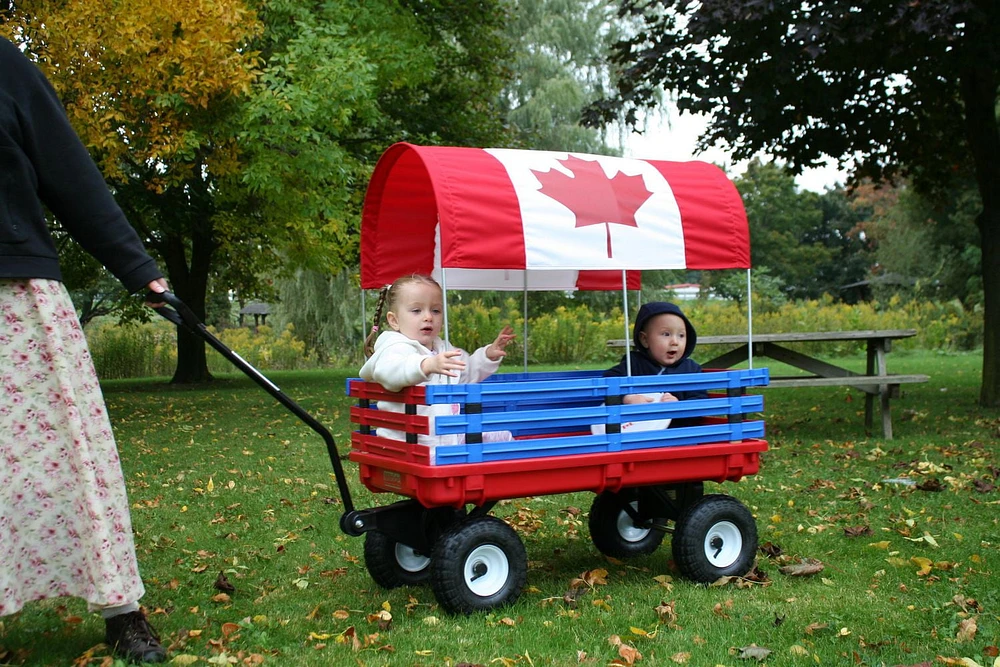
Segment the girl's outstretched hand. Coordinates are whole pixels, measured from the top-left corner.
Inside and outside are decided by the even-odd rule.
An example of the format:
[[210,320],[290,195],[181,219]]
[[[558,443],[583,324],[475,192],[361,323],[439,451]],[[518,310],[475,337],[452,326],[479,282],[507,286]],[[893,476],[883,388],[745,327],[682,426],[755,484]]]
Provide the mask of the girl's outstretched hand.
[[487,348],[485,352],[487,358],[493,361],[497,361],[503,358],[506,354],[506,346],[516,338],[513,328],[507,324],[499,333],[496,339]]
[[459,375],[454,371],[461,371],[465,369],[466,363],[456,358],[462,354],[461,350],[453,349],[438,354],[433,356],[424,358],[421,362],[421,369],[425,375],[438,374],[454,377]]

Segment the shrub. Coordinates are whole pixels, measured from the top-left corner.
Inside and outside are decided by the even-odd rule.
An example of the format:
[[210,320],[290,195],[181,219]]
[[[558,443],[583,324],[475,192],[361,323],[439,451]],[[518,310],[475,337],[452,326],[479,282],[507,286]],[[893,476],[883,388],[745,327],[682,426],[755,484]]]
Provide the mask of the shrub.
[[[789,302],[766,309],[755,307],[754,333],[916,328],[917,336],[895,342],[897,349],[970,350],[981,347],[983,339],[983,313],[966,311],[959,302],[901,301],[895,298],[884,304],[845,305],[826,297],[816,300]],[[606,341],[625,337],[624,319],[618,307],[605,314],[583,305],[561,306],[528,321],[528,363],[615,363],[622,353],[621,348],[607,348]],[[172,375],[176,364],[176,329],[165,321],[120,326],[107,318],[95,320],[85,329],[95,365],[102,379]],[[261,371],[317,368],[321,364],[290,323],[278,332],[270,326],[231,328],[213,333],[246,360]],[[524,347],[524,319],[519,298],[507,298],[501,306],[486,306],[480,299],[448,308],[450,340],[469,351],[490,343],[503,326],[510,323],[518,337],[508,348],[508,364],[521,364]],[[701,335],[745,334],[748,325],[745,310],[731,301],[689,301],[680,304]],[[864,352],[865,340],[789,345],[805,353],[834,356]],[[233,372],[233,366],[220,355],[210,350],[207,361],[211,372]],[[332,363],[361,366],[360,354],[346,359],[342,354],[328,357]]]

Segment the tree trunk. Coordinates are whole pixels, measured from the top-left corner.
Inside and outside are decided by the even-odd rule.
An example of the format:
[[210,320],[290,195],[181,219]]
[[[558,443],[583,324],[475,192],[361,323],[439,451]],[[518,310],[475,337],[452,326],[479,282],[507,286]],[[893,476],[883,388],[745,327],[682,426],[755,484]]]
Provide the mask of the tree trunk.
[[1000,350],[997,345],[1000,341],[1000,165],[995,158],[1000,152],[1000,127],[997,122],[996,109],[997,73],[985,58],[981,63],[966,70],[960,80],[965,113],[966,136],[973,156],[977,183],[983,207],[977,219],[981,242],[984,298],[984,333],[982,379],[980,403],[984,407],[1000,407]]
[[[179,236],[171,236],[161,247],[161,253],[164,257],[171,289],[193,312],[201,321],[205,321],[208,277],[211,257],[215,247],[210,235],[194,233],[191,240],[191,262],[188,266],[185,240]],[[184,384],[210,382],[213,378],[207,367],[206,345],[203,339],[179,327],[177,343],[177,365],[171,383]]]

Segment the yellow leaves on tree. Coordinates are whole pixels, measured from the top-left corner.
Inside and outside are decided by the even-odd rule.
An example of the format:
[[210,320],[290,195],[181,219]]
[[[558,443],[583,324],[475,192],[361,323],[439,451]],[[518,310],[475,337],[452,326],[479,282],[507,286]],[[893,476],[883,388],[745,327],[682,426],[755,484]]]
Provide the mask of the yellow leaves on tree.
[[220,175],[233,168],[238,150],[234,131],[223,140],[208,141],[204,131],[228,99],[247,94],[257,74],[258,57],[247,45],[262,27],[255,13],[241,0],[43,0],[20,4],[8,31],[34,55],[64,102],[73,125],[100,162],[106,177],[123,183],[130,168],[151,171],[150,186],[158,190],[184,180],[204,164]]

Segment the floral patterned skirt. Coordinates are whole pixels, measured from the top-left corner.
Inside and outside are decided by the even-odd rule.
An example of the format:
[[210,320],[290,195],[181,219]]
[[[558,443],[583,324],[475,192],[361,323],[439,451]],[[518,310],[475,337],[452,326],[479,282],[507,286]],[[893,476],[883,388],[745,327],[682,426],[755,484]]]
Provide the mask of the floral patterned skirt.
[[113,434],[85,339],[68,293],[58,281],[0,279],[0,470],[0,617],[19,611],[27,601],[71,595],[85,599],[92,610],[137,601],[145,592],[138,570],[126,491]]

